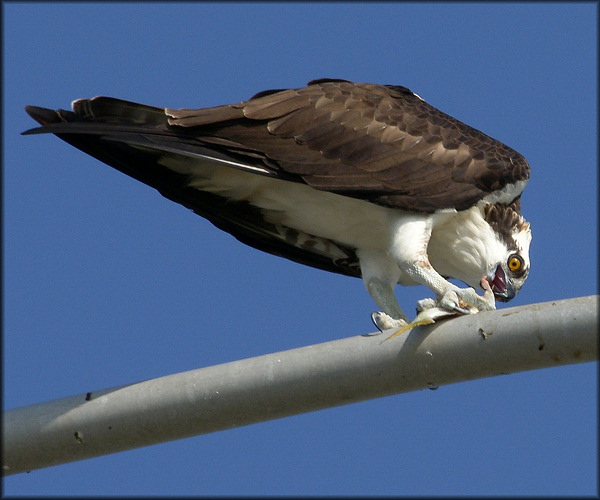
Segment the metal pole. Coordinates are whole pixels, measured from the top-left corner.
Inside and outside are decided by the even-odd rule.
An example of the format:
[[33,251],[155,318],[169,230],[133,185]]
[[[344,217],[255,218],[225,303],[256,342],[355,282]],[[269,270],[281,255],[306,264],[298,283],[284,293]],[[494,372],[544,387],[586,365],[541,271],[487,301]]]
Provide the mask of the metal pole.
[[598,360],[598,295],[478,313],[439,322],[433,325],[416,328],[407,333],[382,343],[388,334],[358,336],[232,362],[141,382],[5,411],[3,417],[3,474],[8,475],[149,445],[368,399],[480,378],[541,368]]

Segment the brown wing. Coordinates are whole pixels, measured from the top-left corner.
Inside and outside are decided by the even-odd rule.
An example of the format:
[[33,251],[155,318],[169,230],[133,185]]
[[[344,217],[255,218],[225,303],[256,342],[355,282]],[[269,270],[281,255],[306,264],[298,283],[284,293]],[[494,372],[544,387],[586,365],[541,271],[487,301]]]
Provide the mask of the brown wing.
[[403,209],[430,212],[445,208],[466,209],[490,193],[529,177],[528,162],[516,151],[431,106],[404,87],[354,83],[342,80],[316,80],[304,88],[263,92],[243,103],[202,109],[166,109],[170,125],[214,141],[231,152],[252,155],[275,176],[304,182],[315,188],[366,199],[374,203]]
[[354,250],[311,235],[299,235],[265,221],[261,211],[245,202],[236,202],[190,187],[190,177],[167,168],[162,160],[166,155],[209,158],[228,166],[295,182],[303,182],[317,189],[331,191],[388,206],[428,212],[443,208],[466,209],[492,191],[529,177],[529,168],[524,158],[510,148],[432,107],[403,87],[351,83],[343,80],[318,80],[304,88],[261,92],[249,100],[238,104],[195,110],[171,110],[105,97],[74,101],[72,112],[28,106],[26,111],[43,126],[26,133],[53,133],[70,144],[157,190],[166,197],[189,208],[248,245],[313,267],[353,276],[361,275]]

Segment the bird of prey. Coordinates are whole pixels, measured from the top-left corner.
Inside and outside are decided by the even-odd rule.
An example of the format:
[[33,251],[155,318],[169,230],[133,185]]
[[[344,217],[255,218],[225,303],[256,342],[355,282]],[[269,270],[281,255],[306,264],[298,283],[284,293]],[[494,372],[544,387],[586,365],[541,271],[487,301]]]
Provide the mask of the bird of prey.
[[[426,285],[436,296],[418,302],[417,309],[437,308],[457,315],[495,309],[495,300],[508,301],[518,293],[529,273],[530,226],[520,214],[520,198],[531,171],[525,158],[509,147],[429,105],[420,97],[403,86],[356,83],[339,79],[319,79],[302,88],[263,91],[240,103],[199,109],[175,109],[155,107],[108,97],[74,100],[71,111],[26,106],[26,111],[42,126],[24,133],[51,133],[114,168],[158,190],[164,196],[188,208],[251,247],[320,269],[360,278],[380,310],[371,316],[379,330],[405,326],[410,320],[399,306],[394,290],[396,285]],[[468,285],[462,288],[448,280],[453,278]],[[481,295],[474,290],[484,288],[492,292]]]

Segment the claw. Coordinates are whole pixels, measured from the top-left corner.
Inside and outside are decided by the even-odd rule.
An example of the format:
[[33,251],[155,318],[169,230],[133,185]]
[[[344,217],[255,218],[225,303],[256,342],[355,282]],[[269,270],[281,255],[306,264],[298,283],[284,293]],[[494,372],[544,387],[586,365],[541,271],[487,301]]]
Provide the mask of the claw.
[[381,312],[372,312],[372,321],[381,332],[385,329],[400,327],[397,331],[379,343],[386,341],[412,329],[417,326],[432,324],[438,319],[451,316],[474,314],[483,310],[495,310],[495,298],[489,283],[485,277],[479,282],[484,292],[483,296],[479,296],[473,288],[450,290],[437,302],[431,298],[427,298],[417,301],[417,307],[418,315],[413,321],[407,324],[402,320],[396,320]]
[[446,294],[440,301],[440,307],[441,307],[450,311],[455,311],[460,314],[466,315],[471,313],[472,311],[461,306],[460,304],[466,301],[461,300],[456,292],[451,291]]
[[474,311],[470,309],[463,308],[457,305],[452,305],[454,306],[450,309],[460,314],[465,315],[473,314],[478,311]]
[[440,306],[463,314],[473,314],[481,311],[496,310],[494,295],[488,282],[484,277],[481,281],[481,285],[484,290],[483,296],[478,295],[476,291],[472,288],[458,289],[447,292],[440,301]]
[[401,319],[395,319],[387,314],[382,312],[376,311],[371,314],[372,321],[379,331],[382,332],[389,329],[396,328],[404,327],[408,323]]

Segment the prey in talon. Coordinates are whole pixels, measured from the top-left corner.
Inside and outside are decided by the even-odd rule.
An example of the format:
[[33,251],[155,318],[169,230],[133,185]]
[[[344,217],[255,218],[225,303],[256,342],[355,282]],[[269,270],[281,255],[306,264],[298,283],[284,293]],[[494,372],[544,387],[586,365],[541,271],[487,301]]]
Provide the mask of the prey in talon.
[[[461,314],[474,314],[480,311],[475,307],[465,303],[461,304],[460,307],[455,310],[446,309],[435,305],[436,304],[425,299],[420,301],[417,307],[418,313],[414,320],[401,328],[383,340],[380,344],[386,341],[412,329],[417,326],[421,326],[435,323],[436,319],[455,317]],[[483,300],[493,305],[489,309],[495,309],[494,296],[493,292],[485,276],[480,283],[481,287],[484,291]]]
[[[244,243],[265,252],[326,271],[360,278],[379,310],[371,315],[379,330],[404,327],[412,324],[395,297],[395,285],[424,285],[436,295],[422,309],[420,322],[445,316],[495,309],[495,300],[508,301],[521,289],[529,273],[530,224],[521,216],[521,196],[530,176],[529,162],[515,150],[434,107],[404,86],[353,82],[340,79],[318,79],[303,87],[262,91],[241,102],[210,107],[178,109],[141,104],[106,96],[74,100],[71,111],[30,106],[25,109],[41,126],[25,134],[52,133],[73,146],[154,189],[167,198],[186,207]],[[480,296],[476,291],[483,275],[492,291]],[[208,100],[205,95],[191,95],[191,101]],[[466,287],[456,286],[450,279],[466,283]]]

